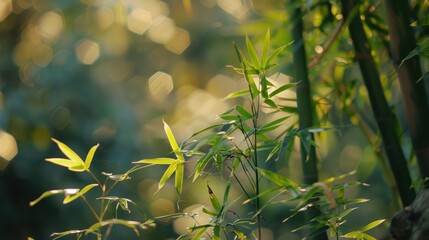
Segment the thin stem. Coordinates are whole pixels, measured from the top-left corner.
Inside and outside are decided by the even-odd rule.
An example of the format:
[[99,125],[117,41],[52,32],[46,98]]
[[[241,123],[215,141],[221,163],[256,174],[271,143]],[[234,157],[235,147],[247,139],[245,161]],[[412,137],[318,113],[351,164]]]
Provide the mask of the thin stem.
[[88,201],[84,195],[81,195],[81,197],[92,213],[99,222],[102,221],[100,217],[96,212],[92,206]]

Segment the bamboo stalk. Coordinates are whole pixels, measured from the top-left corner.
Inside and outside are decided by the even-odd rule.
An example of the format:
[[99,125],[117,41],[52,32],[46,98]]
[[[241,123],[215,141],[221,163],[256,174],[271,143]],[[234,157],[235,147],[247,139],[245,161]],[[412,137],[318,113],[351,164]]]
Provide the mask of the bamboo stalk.
[[382,137],[386,154],[397,185],[403,206],[408,206],[415,199],[415,193],[410,187],[412,183],[406,160],[403,153],[395,128],[395,121],[394,116],[390,109],[384,94],[379,75],[374,58],[372,57],[369,43],[361,21],[359,15],[357,1],[353,0],[342,0],[342,10],[344,18],[351,21],[348,27],[355,51],[355,58],[359,65],[361,73],[369,95],[369,99],[371,104],[373,113]]
[[411,10],[407,0],[385,0],[384,2],[390,37],[390,43],[393,62],[399,80],[407,114],[408,126],[412,142],[420,169],[422,178],[429,177],[429,112],[428,99],[426,94],[425,81],[418,81],[422,75],[419,57],[415,56],[401,64],[402,60],[416,47],[416,42],[413,31],[410,25],[411,21]]
[[[291,1],[294,6],[291,19],[292,29],[292,36],[293,42],[292,46],[293,56],[293,61],[295,72],[294,80],[297,84],[296,90],[297,98],[297,103],[299,118],[299,125],[300,129],[305,129],[313,126],[313,113],[312,98],[310,88],[310,83],[308,79],[308,72],[307,63],[304,40],[303,37],[303,25],[301,5],[296,1]],[[315,146],[311,145],[307,153],[307,151],[301,143],[301,158],[303,174],[303,179],[304,183],[310,185],[318,181],[318,176],[317,159]],[[306,217],[308,221],[321,214],[317,208],[311,208],[311,210],[306,211]],[[328,239],[325,231],[313,237],[314,240],[323,240]],[[310,134],[312,142],[314,140],[314,136]],[[301,140],[305,142],[309,140]]]

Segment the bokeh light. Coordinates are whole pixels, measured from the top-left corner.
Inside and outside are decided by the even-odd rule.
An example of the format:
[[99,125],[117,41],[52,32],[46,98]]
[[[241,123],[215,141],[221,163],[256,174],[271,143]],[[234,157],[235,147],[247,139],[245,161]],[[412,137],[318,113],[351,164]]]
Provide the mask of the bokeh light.
[[174,86],[172,76],[164,72],[158,71],[148,79],[149,88],[151,95],[156,99],[162,99],[164,98],[173,90]]
[[56,12],[52,11],[46,13],[40,18],[37,27],[38,25],[38,30],[39,30],[42,37],[48,40],[53,40],[57,38],[63,29],[64,25],[62,16]]
[[11,0],[1,0],[0,3],[0,22],[2,22],[12,11],[12,4]]
[[88,39],[82,39],[77,45],[75,49],[75,52],[78,59],[81,63],[89,65],[93,64],[100,56],[100,49],[98,43],[95,42]]
[[0,170],[3,170],[9,163],[17,154],[18,153],[18,149],[16,141],[14,137],[8,133],[4,131],[0,130]]
[[150,26],[152,22],[152,16],[151,12],[141,8],[137,8],[132,11],[130,15],[128,15],[127,22],[128,29],[133,32],[137,34],[142,35]]

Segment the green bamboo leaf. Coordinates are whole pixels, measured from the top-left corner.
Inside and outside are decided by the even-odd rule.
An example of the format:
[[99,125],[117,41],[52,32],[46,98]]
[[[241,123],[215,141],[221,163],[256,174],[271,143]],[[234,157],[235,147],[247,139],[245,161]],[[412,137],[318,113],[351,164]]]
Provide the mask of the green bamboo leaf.
[[210,149],[208,153],[207,153],[200,159],[198,161],[195,168],[195,172],[193,180],[194,181],[199,177],[206,166],[209,162],[214,156],[214,152],[213,149]]
[[[53,190],[47,191],[42,194],[36,199],[35,200],[30,202],[29,205],[32,206],[33,206],[39,202],[43,199],[51,196],[59,194],[63,194],[66,193],[67,190],[65,189],[62,189],[58,190]],[[79,189],[74,189],[76,193]]]
[[238,91],[234,92],[233,92],[226,96],[225,99],[230,99],[240,97],[246,95],[250,94],[249,93],[249,89],[245,89],[241,90]]
[[264,98],[264,103],[268,105],[270,107],[276,109],[278,109],[278,107],[276,103],[272,100],[268,98],[266,98],[265,100]]
[[179,147],[171,130],[168,124],[164,121],[163,120],[164,126],[164,130],[170,143],[172,149],[179,161],[185,161],[183,154],[181,152]]
[[235,108],[238,113],[239,113],[241,117],[242,116],[241,120],[243,121],[246,120],[253,118],[253,115],[243,108],[243,107],[239,105],[238,104]]
[[132,163],[138,164],[142,163],[149,164],[166,165],[169,165],[177,161],[177,159],[167,158],[154,158],[150,159],[145,159],[134,162]]
[[76,193],[72,195],[68,195],[64,198],[63,203],[63,204],[67,204],[84,195],[93,188],[99,185],[97,184],[89,184],[82,189]]
[[240,50],[236,44],[234,42],[234,47],[236,51],[238,57],[243,69],[243,74],[249,86],[249,90],[251,95],[253,99],[257,97],[259,94],[259,92],[253,79],[247,68],[246,62],[242,55]]
[[253,66],[255,69],[259,69],[260,67],[260,62],[255,50],[252,43],[251,42],[248,36],[246,34],[246,44],[247,50],[252,62]]
[[207,226],[199,230],[197,234],[191,239],[193,240],[200,240],[202,235],[206,232],[209,227]]
[[270,30],[267,30],[267,33],[266,33],[263,45],[263,49],[261,55],[261,68],[265,68],[265,67],[267,63],[268,57],[268,53],[270,45]]
[[71,171],[78,172],[82,172],[88,170],[84,165],[80,165],[76,166],[73,166],[68,169]]
[[70,171],[83,172],[85,169],[85,167],[80,164],[70,160],[71,159],[57,158],[49,158],[44,160],[60,166],[68,168]]
[[159,190],[164,186],[167,181],[176,170],[178,161],[176,161],[171,164],[170,165],[164,173],[159,182],[158,189]]
[[89,169],[93,159],[94,155],[96,151],[99,146],[99,144],[97,144],[91,148],[86,157],[85,162],[85,166],[88,170]]
[[176,189],[179,194],[182,192],[183,183],[184,173],[184,164],[183,162],[179,162],[180,163],[176,164],[175,182],[175,187]]
[[268,179],[278,186],[287,188],[289,190],[294,192],[298,192],[300,189],[299,185],[291,180],[278,174],[268,170],[262,169],[258,169],[262,176],[266,177]]
[[296,83],[287,83],[280,87],[275,90],[269,94],[269,96],[270,98],[275,96],[282,92],[294,87],[298,84]]
[[429,38],[425,38],[425,39],[418,43],[416,48],[411,51],[402,61],[400,65],[401,65],[406,61],[416,56],[416,55],[420,55],[424,56],[428,55],[429,49]]
[[411,22],[411,26],[428,26],[429,24],[429,15],[427,15],[418,20],[412,23]]
[[279,118],[265,124],[261,126],[260,126],[258,131],[259,133],[263,133],[271,131],[279,127],[283,122],[289,118],[290,118],[290,116],[286,116],[286,117]]
[[211,211],[204,207],[203,207],[202,211],[207,214],[213,216],[217,216],[218,214],[218,213]]
[[359,209],[356,207],[354,208],[348,209],[340,214],[338,217],[341,221],[342,219],[353,211]]
[[[268,58],[266,63],[267,65],[265,66],[269,66],[274,59],[285,49],[287,45],[283,45],[285,46],[282,46],[276,49]],[[264,69],[267,70],[269,69]]]
[[207,186],[210,200],[212,204],[212,205],[216,212],[219,212],[221,208],[221,206],[216,196],[210,187],[208,183],[207,182]]
[[63,153],[64,155],[68,157],[71,161],[76,163],[76,165],[80,165],[85,166],[84,161],[71,149],[68,146],[61,142],[53,138],[51,139],[57,144],[59,148]]
[[220,235],[220,229],[221,231],[220,225],[216,225],[215,227],[214,225],[213,232],[213,240],[221,240]]
[[282,110],[283,112],[290,113],[296,113],[297,111],[297,107],[291,106],[283,106],[279,109]]
[[385,222],[385,219],[380,219],[382,220],[377,220],[370,223],[366,225],[360,229],[361,232],[365,232],[371,229],[376,227],[382,223]]

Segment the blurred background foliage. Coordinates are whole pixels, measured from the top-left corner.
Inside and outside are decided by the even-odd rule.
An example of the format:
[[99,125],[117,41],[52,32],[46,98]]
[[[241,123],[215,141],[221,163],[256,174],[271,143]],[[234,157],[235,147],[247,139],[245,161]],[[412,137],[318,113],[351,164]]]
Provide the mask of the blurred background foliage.
[[[31,209],[28,204],[46,190],[84,186],[86,179],[77,174],[66,174],[66,169],[45,163],[44,158],[61,155],[50,140],[53,136],[83,155],[94,144],[101,143],[93,162],[100,171],[119,173],[131,167],[131,162],[139,159],[169,154],[170,150],[163,133],[162,117],[169,123],[179,141],[186,139],[195,131],[214,123],[217,115],[234,105],[234,101],[222,99],[230,93],[244,87],[237,74],[225,65],[237,65],[238,61],[231,43],[235,41],[242,45],[245,33],[261,44],[267,28],[271,30],[273,49],[291,42],[289,19],[284,1],[216,0],[179,1],[175,0],[1,0],[0,5],[0,127],[3,136],[0,151],[15,155],[14,138],[17,144],[18,154],[10,162],[3,156],[2,162],[10,163],[0,174],[0,233],[2,239],[24,239],[29,236],[39,239],[47,239],[52,232],[83,228],[93,221],[82,204],[74,203],[63,207],[59,198],[48,199]],[[317,126],[334,127],[338,130],[319,133],[316,137],[322,179],[358,170],[353,179],[368,183],[370,187],[356,188],[348,193],[352,197],[371,198],[370,202],[366,204],[349,219],[351,230],[377,219],[390,218],[399,207],[398,199],[384,155],[381,142],[358,67],[353,58],[353,50],[346,30],[336,30],[342,17],[337,1],[307,1],[304,18],[306,42],[315,111],[318,117]],[[388,56],[387,36],[383,10],[380,1],[366,0],[361,6],[366,29],[380,72],[385,94],[398,119],[398,129],[415,180],[418,176],[408,134],[405,128],[404,108],[394,70]],[[175,212],[177,198],[173,185],[155,195],[157,180],[164,169],[153,169],[133,174],[133,180],[118,190],[118,195],[122,194],[138,203],[141,209],[125,216],[130,219],[141,219]],[[205,180],[185,187],[180,210],[192,212],[203,204],[209,204]],[[273,239],[294,239],[300,236],[289,232],[294,226],[280,223],[288,213],[268,209],[266,214],[279,221],[268,222],[267,230]],[[186,220],[166,221],[144,233],[146,239],[174,239],[182,231]],[[288,82],[292,73],[290,49],[286,49],[278,58],[279,66],[269,75],[273,81]],[[279,165],[277,171],[299,182],[301,175],[299,154],[294,154],[292,159]],[[111,239],[137,239],[132,231],[126,229],[115,231]],[[427,12],[428,5],[418,1],[410,1],[421,17]],[[215,176],[208,178],[214,191],[221,191],[222,180]],[[281,100],[294,105],[295,94],[292,89]],[[387,223],[373,234],[380,237],[387,233]],[[422,38],[428,31],[422,28],[418,32]],[[323,51],[332,38],[332,43],[327,52]],[[428,62],[422,58],[422,66],[427,69]],[[286,123],[295,125],[295,119]],[[323,58],[313,58],[323,53]]]

